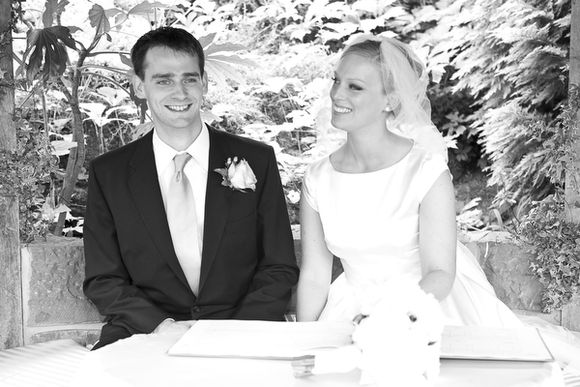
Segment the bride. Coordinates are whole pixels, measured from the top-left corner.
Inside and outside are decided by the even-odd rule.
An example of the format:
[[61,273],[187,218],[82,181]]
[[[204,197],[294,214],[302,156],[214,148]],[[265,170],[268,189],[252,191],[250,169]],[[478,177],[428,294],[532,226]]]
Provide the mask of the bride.
[[[475,258],[465,246],[457,242],[452,178],[447,165],[446,148],[442,137],[431,122],[429,101],[426,96],[427,75],[424,67],[408,46],[394,39],[363,35],[346,47],[335,70],[330,96],[332,101],[332,126],[347,132],[347,142],[333,153],[309,166],[304,177],[301,204],[302,264],[297,293],[297,318],[301,321],[324,320],[350,320],[364,309],[365,304],[386,295],[380,294],[384,284],[403,279],[415,280],[425,292],[433,294],[440,302],[446,325],[475,325],[516,327],[522,324],[516,315],[498,299]],[[340,257],[344,272],[331,285],[332,256]]]
[[[416,280],[424,291],[432,294],[440,301],[448,324],[473,325],[512,325],[520,323],[510,310],[497,299],[490,285],[468,249],[456,242],[454,191],[446,160],[446,149],[443,139],[430,120],[430,106],[426,96],[427,77],[424,67],[407,46],[393,39],[362,37],[346,48],[336,68],[330,93],[332,104],[332,125],[347,132],[347,141],[340,149],[309,167],[304,178],[301,211],[303,258],[298,289],[297,318],[302,321],[351,319],[383,283],[404,277]],[[329,287],[333,254],[341,259],[344,273]]]

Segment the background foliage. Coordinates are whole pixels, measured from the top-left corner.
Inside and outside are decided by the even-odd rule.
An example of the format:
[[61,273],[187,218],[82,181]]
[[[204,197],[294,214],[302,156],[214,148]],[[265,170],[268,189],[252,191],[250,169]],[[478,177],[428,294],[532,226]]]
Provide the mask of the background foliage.
[[[40,171],[27,180],[33,200],[25,200],[21,217],[44,220],[36,226],[23,226],[20,233],[24,241],[48,231],[81,236],[86,192],[86,164],[96,156],[138,138],[151,128],[146,105],[135,99],[128,81],[131,69],[127,54],[136,39],[151,28],[166,24],[187,29],[200,39],[207,53],[210,88],[204,104],[204,120],[224,130],[248,136],[271,144],[276,150],[292,223],[296,225],[301,178],[307,164],[338,146],[344,137],[329,126],[329,79],[338,53],[352,34],[371,33],[397,37],[411,45],[427,65],[431,80],[429,91],[435,124],[456,147],[450,150],[450,165],[458,189],[458,224],[462,230],[495,229],[511,224],[530,242],[541,228],[554,229],[558,218],[555,208],[537,204],[545,198],[559,197],[570,154],[564,129],[570,125],[566,118],[570,21],[570,0],[348,0],[163,0],[152,2],[133,0],[107,0],[94,4],[86,0],[28,0],[21,4],[24,12],[16,28],[14,45],[18,70],[17,106],[23,117],[34,117],[37,126],[20,125],[21,139],[36,133],[25,148],[43,162],[20,160],[38,164]],[[568,253],[553,244],[541,242],[534,251],[541,254],[532,269],[542,278],[559,278],[567,270],[555,263]],[[550,295],[546,304],[557,308],[567,297]],[[55,218],[63,210],[59,225]],[[554,286],[564,289],[562,280]]]
[[442,54],[451,57],[449,62],[455,71],[452,78],[457,80],[454,90],[470,93],[474,102],[470,128],[479,135],[480,142],[489,161],[490,183],[499,189],[493,205],[508,215],[517,216],[527,212],[532,201],[541,199],[554,191],[554,185],[550,177],[554,164],[560,163],[546,149],[551,147],[544,144],[555,134],[552,128],[566,105],[567,91],[570,20],[570,1],[525,1],[485,0],[473,1],[465,0],[454,3],[454,7],[460,7],[462,17],[455,19],[453,15],[443,16],[439,27],[445,30],[439,45],[443,49]]

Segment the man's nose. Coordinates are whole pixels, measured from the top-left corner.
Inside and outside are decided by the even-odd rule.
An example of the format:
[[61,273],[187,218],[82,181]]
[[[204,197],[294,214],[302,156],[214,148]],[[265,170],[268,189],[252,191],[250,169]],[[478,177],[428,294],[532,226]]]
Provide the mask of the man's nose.
[[175,93],[177,96],[184,97],[188,96],[188,90],[187,85],[183,82],[178,82],[176,88]]

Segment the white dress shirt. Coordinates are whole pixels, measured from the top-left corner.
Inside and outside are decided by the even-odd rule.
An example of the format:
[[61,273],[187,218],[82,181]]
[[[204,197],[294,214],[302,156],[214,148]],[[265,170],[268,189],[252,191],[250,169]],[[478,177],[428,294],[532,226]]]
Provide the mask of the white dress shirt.
[[200,133],[193,143],[184,152],[179,152],[174,149],[161,140],[154,128],[153,135],[153,148],[155,161],[164,207],[167,208],[166,198],[170,181],[174,174],[173,159],[176,154],[187,152],[193,157],[184,167],[184,171],[190,183],[194,197],[197,225],[200,257],[202,252],[206,189],[209,160],[209,133],[205,124],[202,124],[202,128]]

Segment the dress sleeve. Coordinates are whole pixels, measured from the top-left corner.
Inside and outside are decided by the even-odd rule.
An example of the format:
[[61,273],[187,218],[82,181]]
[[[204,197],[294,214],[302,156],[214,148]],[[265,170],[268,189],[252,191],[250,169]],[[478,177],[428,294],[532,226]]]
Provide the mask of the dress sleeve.
[[302,196],[313,209],[317,212],[319,212],[316,197],[316,191],[314,173],[313,168],[313,164],[306,169],[303,180],[302,189]]
[[436,154],[429,153],[425,157],[423,162],[419,170],[416,184],[418,201],[421,202],[436,180],[445,172],[451,180],[452,178],[447,163],[443,156]]

